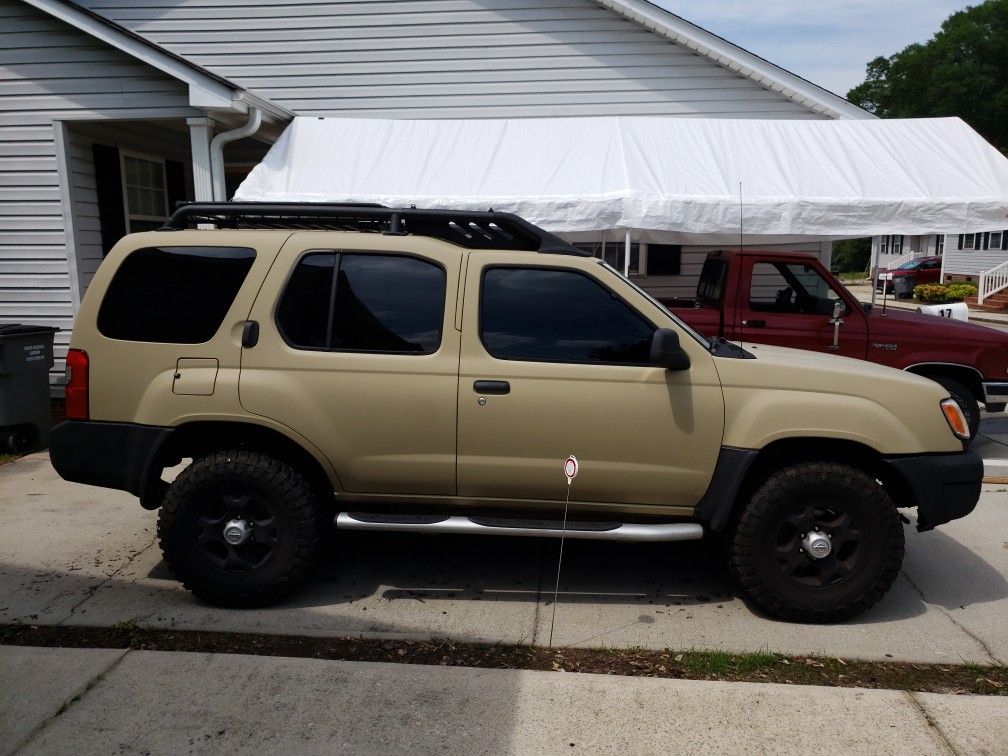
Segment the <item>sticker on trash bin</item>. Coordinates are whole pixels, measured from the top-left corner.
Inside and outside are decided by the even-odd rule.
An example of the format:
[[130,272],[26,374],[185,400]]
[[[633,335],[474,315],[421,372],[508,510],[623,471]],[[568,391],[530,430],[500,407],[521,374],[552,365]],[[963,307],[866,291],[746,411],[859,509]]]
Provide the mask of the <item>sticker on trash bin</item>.
[[579,467],[576,457],[572,454],[564,461],[564,473],[569,483],[577,476]]

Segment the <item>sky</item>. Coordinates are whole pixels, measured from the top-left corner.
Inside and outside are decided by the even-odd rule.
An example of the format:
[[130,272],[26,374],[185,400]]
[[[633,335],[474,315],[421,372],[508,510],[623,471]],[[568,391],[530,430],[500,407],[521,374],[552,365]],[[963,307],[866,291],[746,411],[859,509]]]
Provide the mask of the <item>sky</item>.
[[650,0],[684,18],[782,67],[842,96],[863,80],[867,62],[880,55],[888,56],[915,42],[926,42],[939,29],[941,22],[953,12],[978,3],[947,0],[762,0]]

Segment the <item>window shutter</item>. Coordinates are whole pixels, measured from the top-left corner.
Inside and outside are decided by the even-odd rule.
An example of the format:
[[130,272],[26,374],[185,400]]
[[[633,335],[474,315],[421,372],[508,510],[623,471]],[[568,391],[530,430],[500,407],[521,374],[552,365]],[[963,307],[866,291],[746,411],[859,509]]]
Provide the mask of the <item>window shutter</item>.
[[124,203],[119,151],[116,147],[94,143],[92,149],[103,254],[107,254],[118,240],[126,234]]
[[165,160],[165,175],[169,217],[175,211],[177,203],[187,199],[185,180],[184,167],[181,162],[172,160]]

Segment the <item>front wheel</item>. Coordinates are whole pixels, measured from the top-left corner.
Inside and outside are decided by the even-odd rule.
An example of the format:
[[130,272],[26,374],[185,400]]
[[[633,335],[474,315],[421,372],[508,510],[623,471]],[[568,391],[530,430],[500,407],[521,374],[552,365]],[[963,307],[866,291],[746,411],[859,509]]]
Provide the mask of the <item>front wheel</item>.
[[166,563],[176,577],[195,595],[215,605],[246,607],[269,605],[294,592],[305,581],[320,554],[325,525],[323,513],[311,485],[294,467],[258,452],[234,450],[217,452],[198,459],[182,471],[168,489],[158,518],[158,535]]
[[734,577],[757,605],[776,618],[804,622],[836,622],[856,615],[875,604],[890,588],[900,569],[904,552],[904,534],[899,516],[891,499],[874,478],[856,467],[831,462],[809,462],[790,465],[773,473],[752,493],[744,507],[729,543],[729,564]]

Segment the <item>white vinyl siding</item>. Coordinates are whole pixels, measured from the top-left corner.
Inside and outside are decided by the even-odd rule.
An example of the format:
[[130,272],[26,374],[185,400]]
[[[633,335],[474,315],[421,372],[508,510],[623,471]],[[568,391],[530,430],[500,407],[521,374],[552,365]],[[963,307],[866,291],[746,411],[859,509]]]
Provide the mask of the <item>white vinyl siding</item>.
[[85,6],[191,60],[301,114],[407,118],[458,118],[633,114],[722,117],[817,118],[810,110],[662,37],[589,0],[433,0],[348,2],[167,0],[155,7],[138,7],[130,0],[83,0]]
[[76,243],[81,293],[85,291],[103,257],[96,181],[92,145],[96,143],[118,147],[125,150],[153,152],[161,157],[178,161],[184,166],[187,193],[192,190],[191,163],[187,139],[183,132],[173,131],[165,126],[137,121],[133,122],[99,123],[76,123],[71,125],[69,133],[71,181],[71,196],[76,227]]
[[[71,295],[69,253],[63,219],[53,119],[95,118],[100,119],[128,118],[142,111],[143,116],[198,114],[189,110],[187,88],[123,54],[20,2],[0,0],[0,322],[19,322],[51,325],[62,329],[56,336],[56,363],[51,374],[54,383],[62,383],[63,362],[74,315]],[[78,241],[86,244],[96,233],[82,221]],[[71,166],[71,183],[87,179],[75,176]]]

